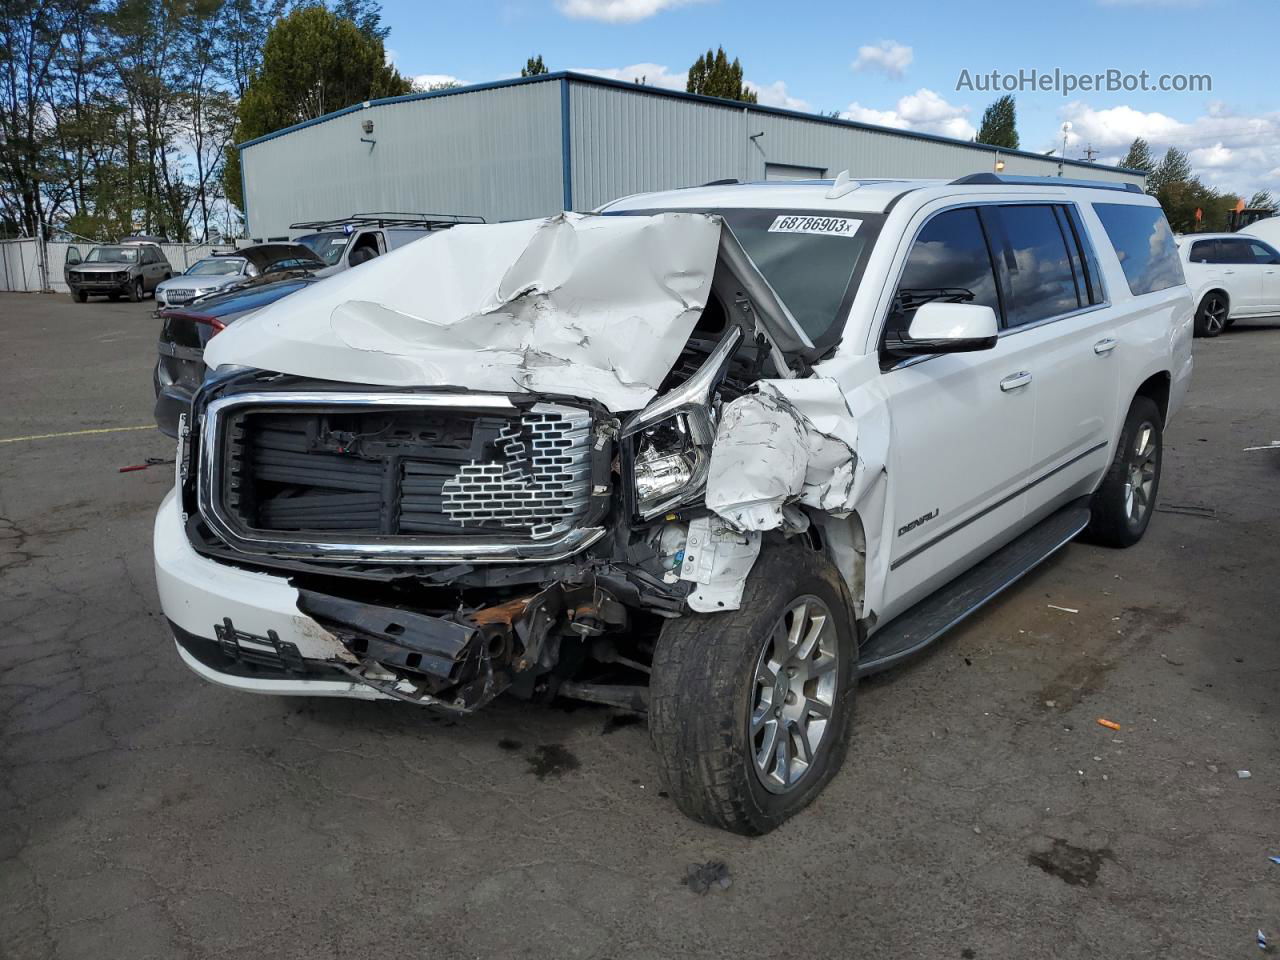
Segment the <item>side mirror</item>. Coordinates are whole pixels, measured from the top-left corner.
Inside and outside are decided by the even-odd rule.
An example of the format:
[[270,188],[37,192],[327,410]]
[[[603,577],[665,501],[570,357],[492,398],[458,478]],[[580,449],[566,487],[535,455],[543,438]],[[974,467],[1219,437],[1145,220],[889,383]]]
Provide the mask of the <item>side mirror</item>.
[[65,264],[70,266],[79,264],[83,261],[77,247],[69,247],[66,254]]
[[889,345],[894,354],[913,356],[979,351],[994,348],[998,341],[998,323],[995,313],[989,306],[963,303],[955,303],[932,301],[919,306],[911,320],[907,336]]

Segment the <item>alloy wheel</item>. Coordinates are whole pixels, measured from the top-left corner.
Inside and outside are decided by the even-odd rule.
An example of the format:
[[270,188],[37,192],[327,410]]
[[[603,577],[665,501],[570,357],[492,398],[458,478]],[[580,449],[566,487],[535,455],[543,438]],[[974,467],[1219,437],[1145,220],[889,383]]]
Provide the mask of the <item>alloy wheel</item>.
[[1124,492],[1125,514],[1131,526],[1138,527],[1151,508],[1156,478],[1157,463],[1156,428],[1150,421],[1143,421],[1135,433],[1135,439],[1128,463]]
[[1228,308],[1226,302],[1215,296],[1209,298],[1204,304],[1204,315],[1206,332],[1212,335],[1219,333],[1224,329],[1227,320]]
[[779,618],[766,639],[756,664],[748,737],[756,776],[768,791],[784,794],[798,787],[812,767],[819,748],[830,726],[838,691],[838,635],[834,616],[824,602],[811,594],[794,600]]

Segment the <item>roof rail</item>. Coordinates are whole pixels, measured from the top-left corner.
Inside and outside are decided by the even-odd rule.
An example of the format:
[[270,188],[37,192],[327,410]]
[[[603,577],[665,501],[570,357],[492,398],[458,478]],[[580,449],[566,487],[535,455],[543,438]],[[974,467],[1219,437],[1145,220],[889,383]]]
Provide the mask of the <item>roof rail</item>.
[[404,227],[416,227],[430,230],[441,229],[460,224],[485,224],[484,218],[476,215],[433,214],[386,212],[371,212],[351,215],[347,217],[324,220],[298,222],[290,225],[290,229],[321,230],[344,227],[379,227],[383,228]]
[[738,185],[741,181],[737,178],[724,178],[706,182],[696,186],[703,187],[707,187],[729,185]]
[[951,181],[950,185],[1016,185],[1068,187],[1111,190],[1141,194],[1145,192],[1135,184],[1055,177],[1027,176],[1009,175],[985,172],[967,175]]

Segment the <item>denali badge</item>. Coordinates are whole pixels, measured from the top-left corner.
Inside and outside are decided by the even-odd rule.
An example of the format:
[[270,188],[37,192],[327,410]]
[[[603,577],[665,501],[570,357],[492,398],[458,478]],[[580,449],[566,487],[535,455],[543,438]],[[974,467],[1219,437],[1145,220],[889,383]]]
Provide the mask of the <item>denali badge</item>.
[[920,526],[936,518],[940,512],[937,507],[933,511],[915,519],[898,529],[897,534],[900,537]]

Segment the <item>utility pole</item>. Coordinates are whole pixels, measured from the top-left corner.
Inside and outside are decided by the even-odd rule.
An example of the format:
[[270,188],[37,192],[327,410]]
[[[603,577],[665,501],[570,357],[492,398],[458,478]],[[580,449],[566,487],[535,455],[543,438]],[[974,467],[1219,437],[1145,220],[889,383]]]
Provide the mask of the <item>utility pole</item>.
[[1092,163],[1099,152],[1093,148],[1089,143],[1084,152],[1084,157],[1086,161]]

